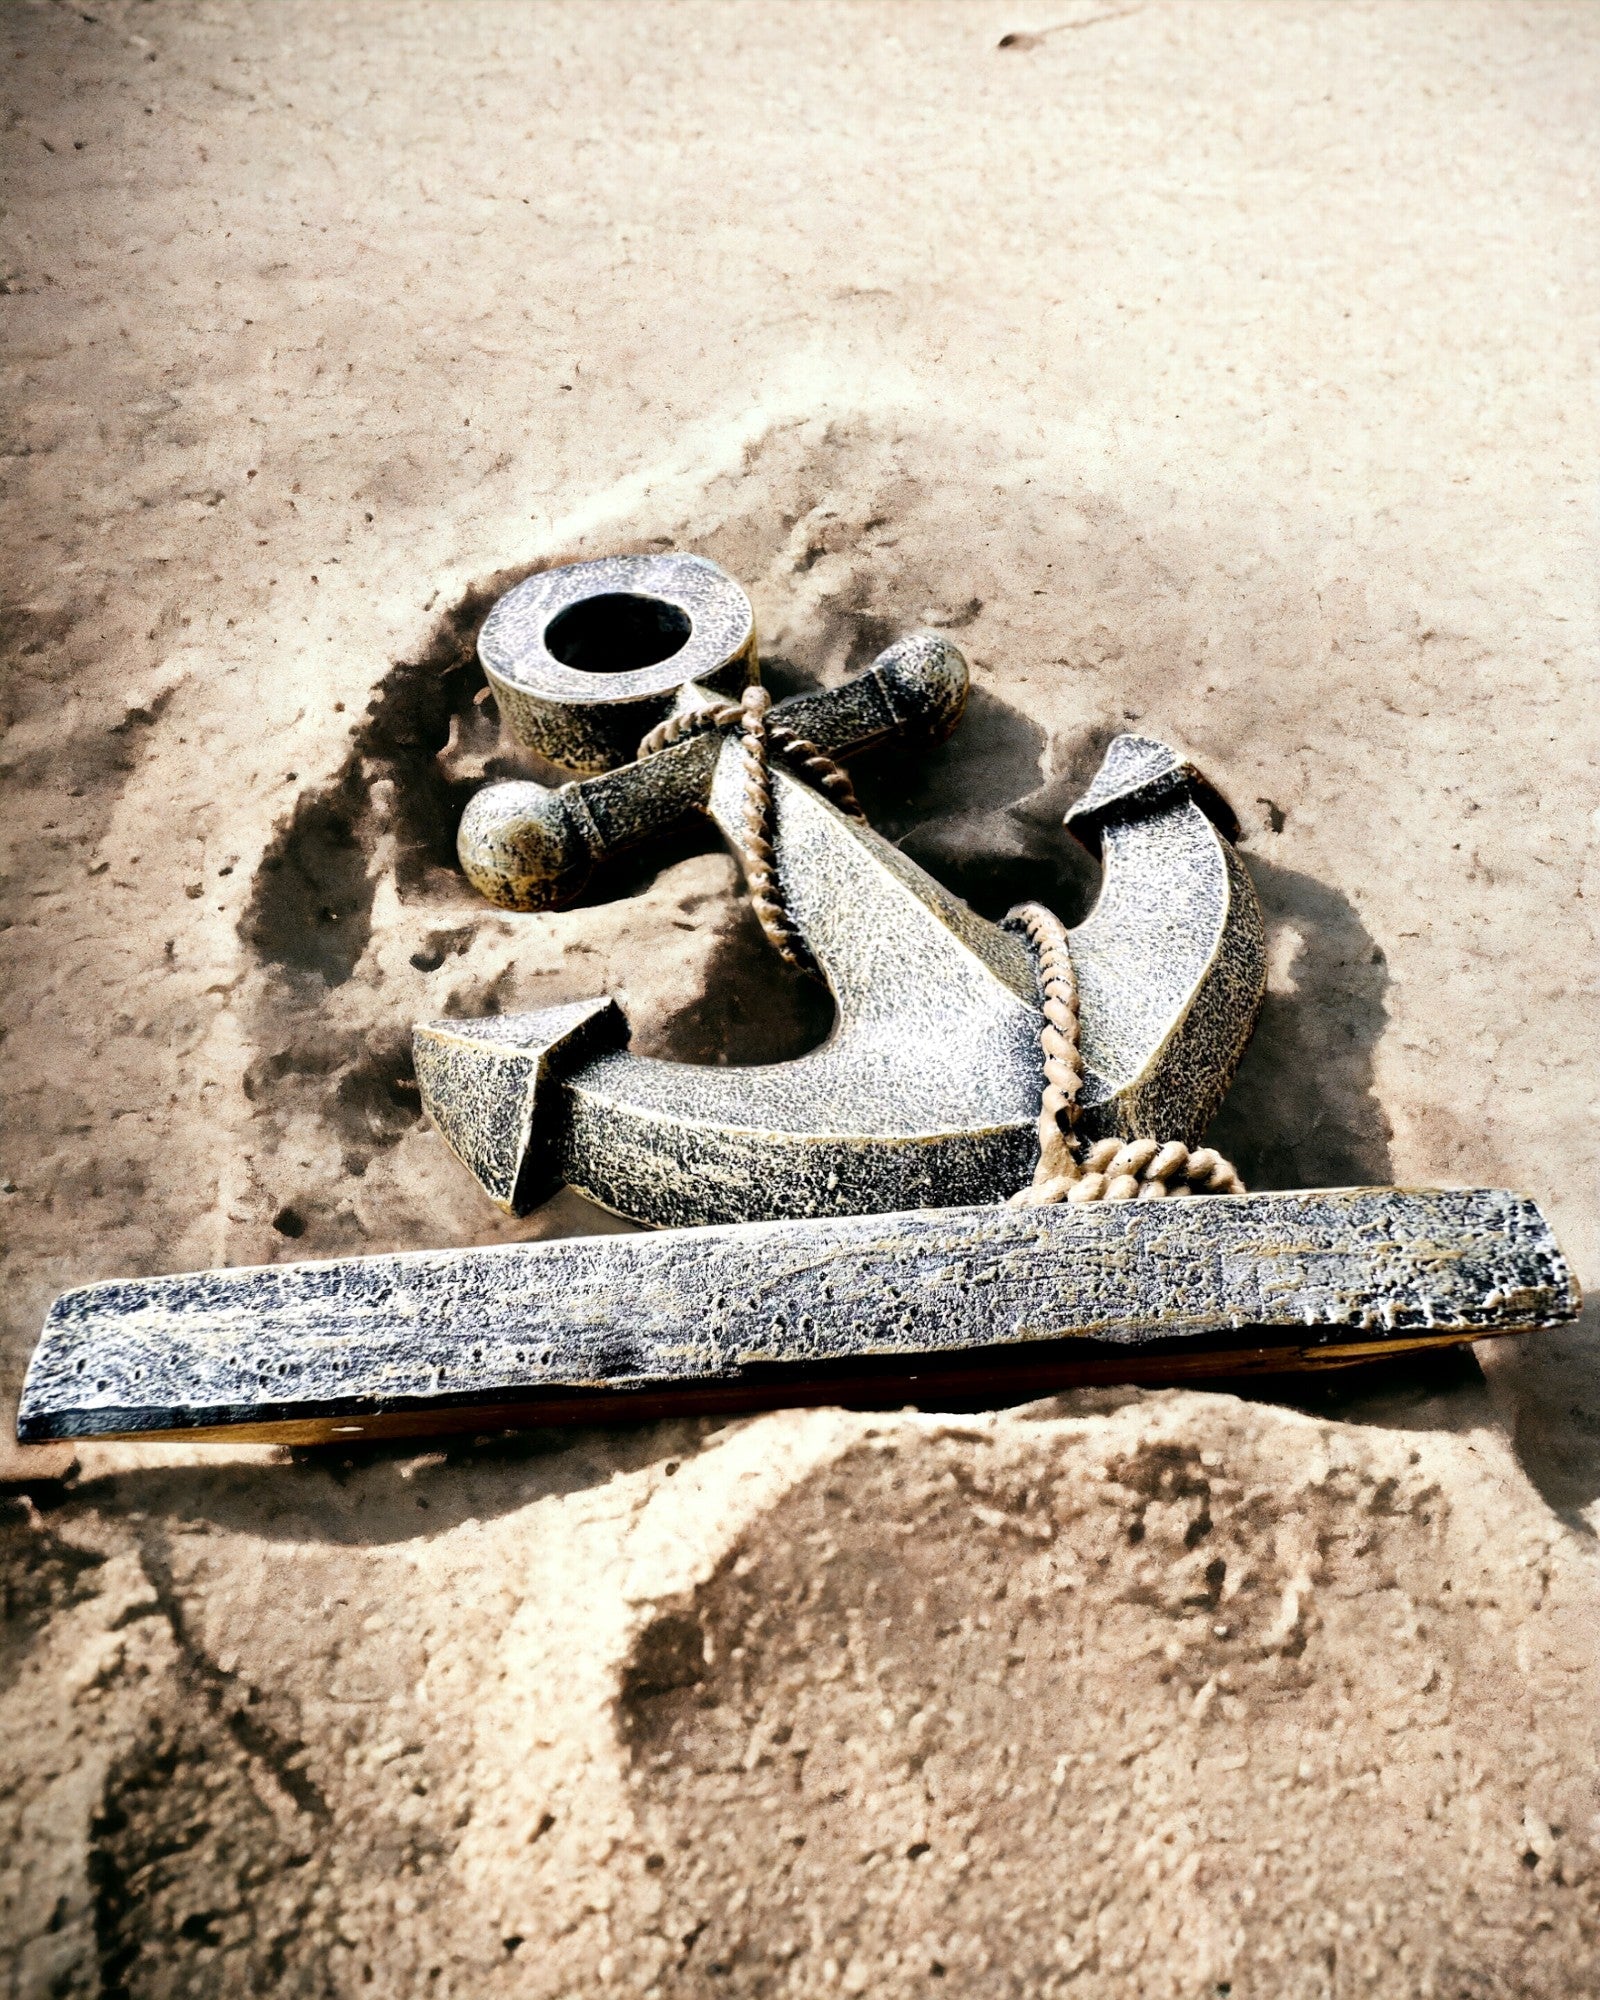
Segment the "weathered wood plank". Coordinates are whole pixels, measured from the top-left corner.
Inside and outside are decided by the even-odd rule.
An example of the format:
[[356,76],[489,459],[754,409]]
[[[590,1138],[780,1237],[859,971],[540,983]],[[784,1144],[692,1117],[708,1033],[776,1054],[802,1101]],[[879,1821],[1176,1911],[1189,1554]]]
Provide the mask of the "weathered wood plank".
[[1070,1380],[1076,1356],[1096,1375],[1179,1375],[1271,1365],[1300,1366],[1561,1323],[1577,1313],[1577,1288],[1537,1205],[1509,1191],[1362,1189],[1040,1209],[989,1206],[682,1230],[112,1281],[64,1294],[52,1309],[28,1373],[17,1424],[20,1439],[217,1432],[292,1439],[582,1415],[585,1420],[695,1403],[814,1401],[819,1380],[869,1377],[913,1400],[923,1367],[980,1351],[1014,1374],[1027,1357]]

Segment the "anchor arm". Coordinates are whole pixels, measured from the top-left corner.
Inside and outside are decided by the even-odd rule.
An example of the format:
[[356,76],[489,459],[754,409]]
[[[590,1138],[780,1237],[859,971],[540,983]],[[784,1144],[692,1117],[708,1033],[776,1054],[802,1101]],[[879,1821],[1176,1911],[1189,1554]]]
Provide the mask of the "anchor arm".
[[[836,999],[839,1019],[826,1044],[794,1062],[737,1069],[658,1062],[622,1052],[614,1015],[609,1047],[571,1043],[572,1009],[497,1019],[477,1043],[472,1022],[436,1023],[417,1029],[414,1055],[425,1104],[447,1139],[496,1200],[520,1212],[565,1180],[621,1214],[664,1225],[860,1212],[1002,1200],[1025,1182],[1033,1162],[1042,1067],[1033,968],[1021,939],[983,920],[895,848],[780,770],[773,771],[773,841],[785,903]],[[1214,817],[1226,812],[1195,770],[1147,739],[1119,738],[1069,826],[1103,853],[1106,875],[1096,907],[1071,940],[1080,983],[1085,1127],[1091,1136],[1198,1138],[1247,1041],[1265,985],[1261,919],[1247,876]],[[711,813],[732,839],[743,811],[738,753],[718,741],[708,795]],[[526,1131],[525,1156],[486,1151],[478,1098],[511,1098],[527,1115],[493,1121],[495,1132]]]
[[1069,940],[1079,991],[1083,1078],[1080,1127],[1086,1137],[1149,1137],[1197,1143],[1226,1092],[1255,1025],[1266,986],[1265,929],[1253,885],[1233,845],[1238,824],[1228,803],[1194,764],[1153,739],[1124,735],[1114,739],[1088,792],[1066,815],[1065,827],[1103,863],[1104,879],[1095,906]]

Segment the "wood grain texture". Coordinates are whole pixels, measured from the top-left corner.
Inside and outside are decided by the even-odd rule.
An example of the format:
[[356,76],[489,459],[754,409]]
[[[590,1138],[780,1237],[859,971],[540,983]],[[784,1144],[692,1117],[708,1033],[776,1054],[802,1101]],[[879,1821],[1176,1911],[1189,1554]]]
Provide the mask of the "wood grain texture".
[[1561,1323],[1577,1312],[1576,1286],[1536,1204],[1509,1191],[1359,1189],[1031,1210],[985,1206],[443,1251],[104,1283],[65,1294],[52,1309],[25,1384],[17,1429],[21,1440],[221,1430],[295,1439],[340,1429],[456,1427],[477,1412],[505,1421],[540,1421],[580,1398],[589,1417],[646,1398],[653,1409],[743,1389],[765,1404],[864,1365],[881,1395],[925,1357],[988,1355],[1003,1369],[1050,1343],[1046,1366],[1072,1368],[1076,1353],[1115,1377],[1120,1359],[1144,1378],[1184,1374],[1183,1345],[1192,1342],[1206,1372],[1232,1372],[1254,1351],[1279,1350],[1281,1367],[1308,1366],[1324,1348],[1370,1353]]

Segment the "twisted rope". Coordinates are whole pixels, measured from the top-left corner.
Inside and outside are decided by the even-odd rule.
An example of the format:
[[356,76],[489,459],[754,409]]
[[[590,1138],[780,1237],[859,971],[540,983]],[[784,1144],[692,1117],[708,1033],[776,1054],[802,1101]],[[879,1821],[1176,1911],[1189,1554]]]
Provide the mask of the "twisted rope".
[[742,769],[743,797],[739,848],[754,911],[770,943],[787,964],[815,974],[816,966],[787,910],[778,877],[772,835],[771,757],[776,755],[797,774],[823,791],[840,810],[859,821],[865,818],[847,772],[813,742],[770,716],[771,695],[761,686],[746,687],[740,702],[710,705],[674,714],[650,731],[639,744],[638,758],[648,758],[691,736],[713,730],[738,730]]
[[1246,1191],[1233,1166],[1211,1148],[1191,1149],[1178,1141],[1100,1139],[1081,1150],[1073,1135],[1080,1115],[1079,997],[1065,925],[1045,906],[1029,902],[1009,912],[1005,925],[1023,933],[1033,950],[1045,1024],[1041,1036],[1045,1079],[1038,1126],[1039,1156],[1031,1184],[1010,1198],[1010,1206],[1027,1206],[1241,1194]]

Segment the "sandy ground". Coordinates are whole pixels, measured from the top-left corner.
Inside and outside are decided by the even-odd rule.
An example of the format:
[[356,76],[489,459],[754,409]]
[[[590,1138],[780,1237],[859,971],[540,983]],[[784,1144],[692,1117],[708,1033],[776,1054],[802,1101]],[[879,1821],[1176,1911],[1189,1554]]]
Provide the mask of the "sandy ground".
[[[1110,733],[1132,722],[1195,753],[1239,808],[1272,935],[1272,994],[1217,1138],[1253,1184],[1503,1181],[1537,1193],[1586,1279],[1600,1269],[1595,1213],[1597,99],[1600,19],[1583,5],[1220,5],[184,5],[92,0],[4,12],[6,291],[4,1403],[54,1291],[102,1275],[604,1227],[570,1195],[524,1225],[498,1219],[421,1121],[405,1053],[412,1019],[616,993],[643,1049],[699,1060],[792,1054],[823,1024],[765,954],[724,854],[688,840],[562,915],[509,919],[477,901],[452,866],[453,825],[475,782],[513,766],[477,693],[472,638],[497,590],[551,560],[671,545],[712,555],[750,588],[776,684],[841,676],[912,624],[951,629],[974,664],[973,707],[945,750],[863,782],[875,818],[985,911],[1032,892],[1075,915],[1093,888],[1057,823]],[[400,1994],[1571,1995],[1600,1981],[1593,1740],[1600,1401],[1592,1326],[1291,1404],[1185,1393],[1069,1397],[1016,1414],[798,1415],[337,1457],[165,1446],[7,1460],[0,1693],[0,1992],[42,1995]]]

